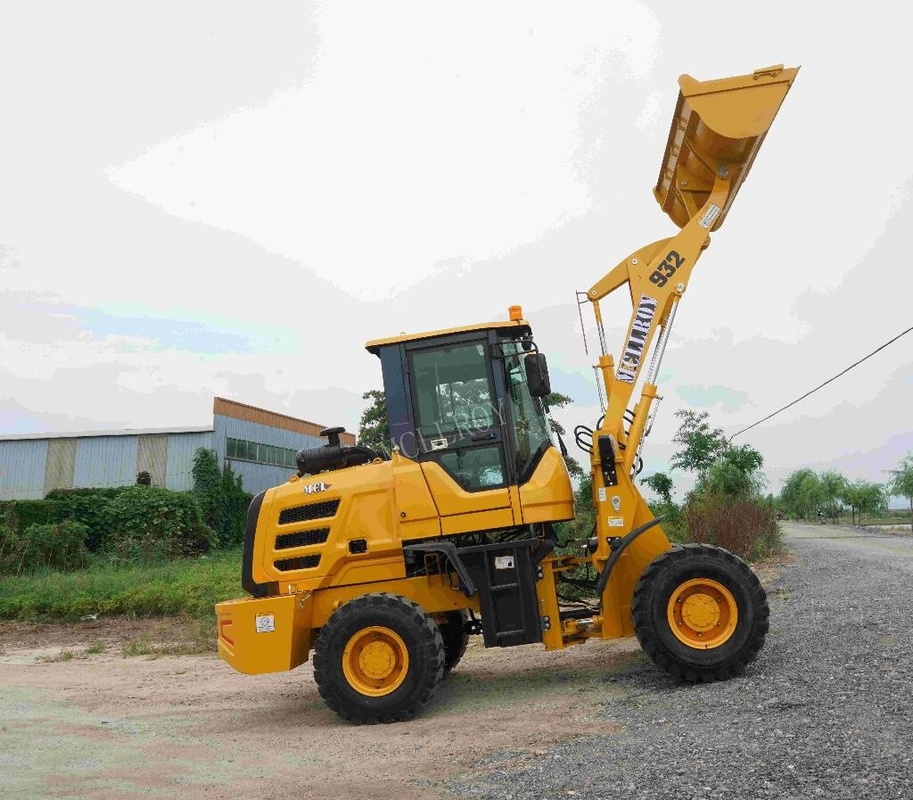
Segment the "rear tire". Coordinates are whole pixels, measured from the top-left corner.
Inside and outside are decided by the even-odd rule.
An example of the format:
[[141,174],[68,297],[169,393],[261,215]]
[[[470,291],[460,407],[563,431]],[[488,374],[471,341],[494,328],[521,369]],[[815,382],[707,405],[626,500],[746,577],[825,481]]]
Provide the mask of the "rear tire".
[[744,561],[724,549],[706,545],[683,545],[661,554],[648,566],[635,587],[632,612],[635,631],[642,648],[659,667],[674,677],[691,682],[709,682],[726,679],[742,673],[762,647],[769,625],[769,611],[765,593],[757,577]]
[[359,724],[401,721],[412,718],[433,694],[444,670],[444,644],[437,625],[417,603],[400,596],[388,593],[374,593],[356,598],[341,606],[320,630],[314,651],[314,676],[320,693],[327,705],[342,718]]
[[444,646],[445,655],[444,664],[444,672],[445,676],[458,664],[465,652],[469,641],[469,635],[464,628],[468,618],[468,614],[465,610],[446,612],[444,621],[438,623]]

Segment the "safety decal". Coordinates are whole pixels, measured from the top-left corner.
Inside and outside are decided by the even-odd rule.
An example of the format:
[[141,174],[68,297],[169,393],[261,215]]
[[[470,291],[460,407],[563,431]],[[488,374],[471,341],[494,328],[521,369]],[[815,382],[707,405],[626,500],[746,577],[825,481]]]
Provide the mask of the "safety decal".
[[598,500],[600,503],[606,501],[607,497],[607,492],[605,487],[600,487],[598,490]]
[[718,217],[721,211],[719,207],[712,203],[699,221],[700,226],[708,230]]
[[621,503],[621,498],[617,495],[612,495],[611,502],[613,510],[617,512],[620,511]]
[[275,623],[274,614],[256,614],[256,632],[259,633],[273,632],[275,629]]
[[609,527],[624,527],[624,517],[608,517],[608,523]]
[[303,487],[304,493],[311,494],[323,492],[331,488],[331,484],[323,482],[318,482],[316,483],[308,484]]
[[642,294],[637,309],[635,316],[631,324],[628,341],[616,374],[618,380],[628,383],[634,383],[636,372],[641,359],[644,353],[645,346],[658,303],[657,299]]
[[496,556],[494,560],[495,564],[495,569],[501,570],[504,569],[514,569],[514,556]]

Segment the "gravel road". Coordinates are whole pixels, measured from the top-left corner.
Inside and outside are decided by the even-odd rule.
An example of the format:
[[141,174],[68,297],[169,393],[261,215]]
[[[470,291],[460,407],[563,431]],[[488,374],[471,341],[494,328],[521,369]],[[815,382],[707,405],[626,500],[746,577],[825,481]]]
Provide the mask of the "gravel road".
[[782,523],[796,561],[781,568],[769,589],[771,628],[765,648],[745,676],[718,685],[676,686],[652,667],[637,662],[628,675],[611,674],[609,681],[623,681],[631,691],[601,704],[607,735],[581,737],[543,751],[533,760],[525,752],[503,752],[481,759],[474,770],[448,782],[448,788],[460,797],[510,799],[545,798],[728,798],[828,798],[913,798],[913,538],[827,526],[804,526]]

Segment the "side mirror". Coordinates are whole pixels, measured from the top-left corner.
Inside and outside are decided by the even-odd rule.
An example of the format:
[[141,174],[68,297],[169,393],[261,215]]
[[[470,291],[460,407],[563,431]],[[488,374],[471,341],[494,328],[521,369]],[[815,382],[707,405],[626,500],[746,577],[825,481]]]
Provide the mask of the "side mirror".
[[538,352],[526,356],[524,360],[524,365],[528,387],[531,396],[540,398],[545,397],[551,393],[549,374],[545,354]]

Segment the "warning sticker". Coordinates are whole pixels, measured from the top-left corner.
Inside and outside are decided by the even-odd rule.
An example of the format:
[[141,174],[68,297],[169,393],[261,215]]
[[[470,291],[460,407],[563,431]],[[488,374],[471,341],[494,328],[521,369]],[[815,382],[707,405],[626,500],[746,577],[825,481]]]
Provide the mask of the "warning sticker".
[[700,226],[709,229],[721,212],[720,208],[714,204],[711,204],[707,211],[704,214],[699,221]]
[[609,527],[624,527],[624,517],[608,517],[608,523]]
[[598,490],[598,502],[605,502],[607,497],[607,492],[605,487],[600,487]]
[[496,556],[494,560],[495,564],[495,569],[503,570],[504,569],[514,569],[514,556]]
[[274,632],[275,626],[274,614],[256,614],[256,633]]

